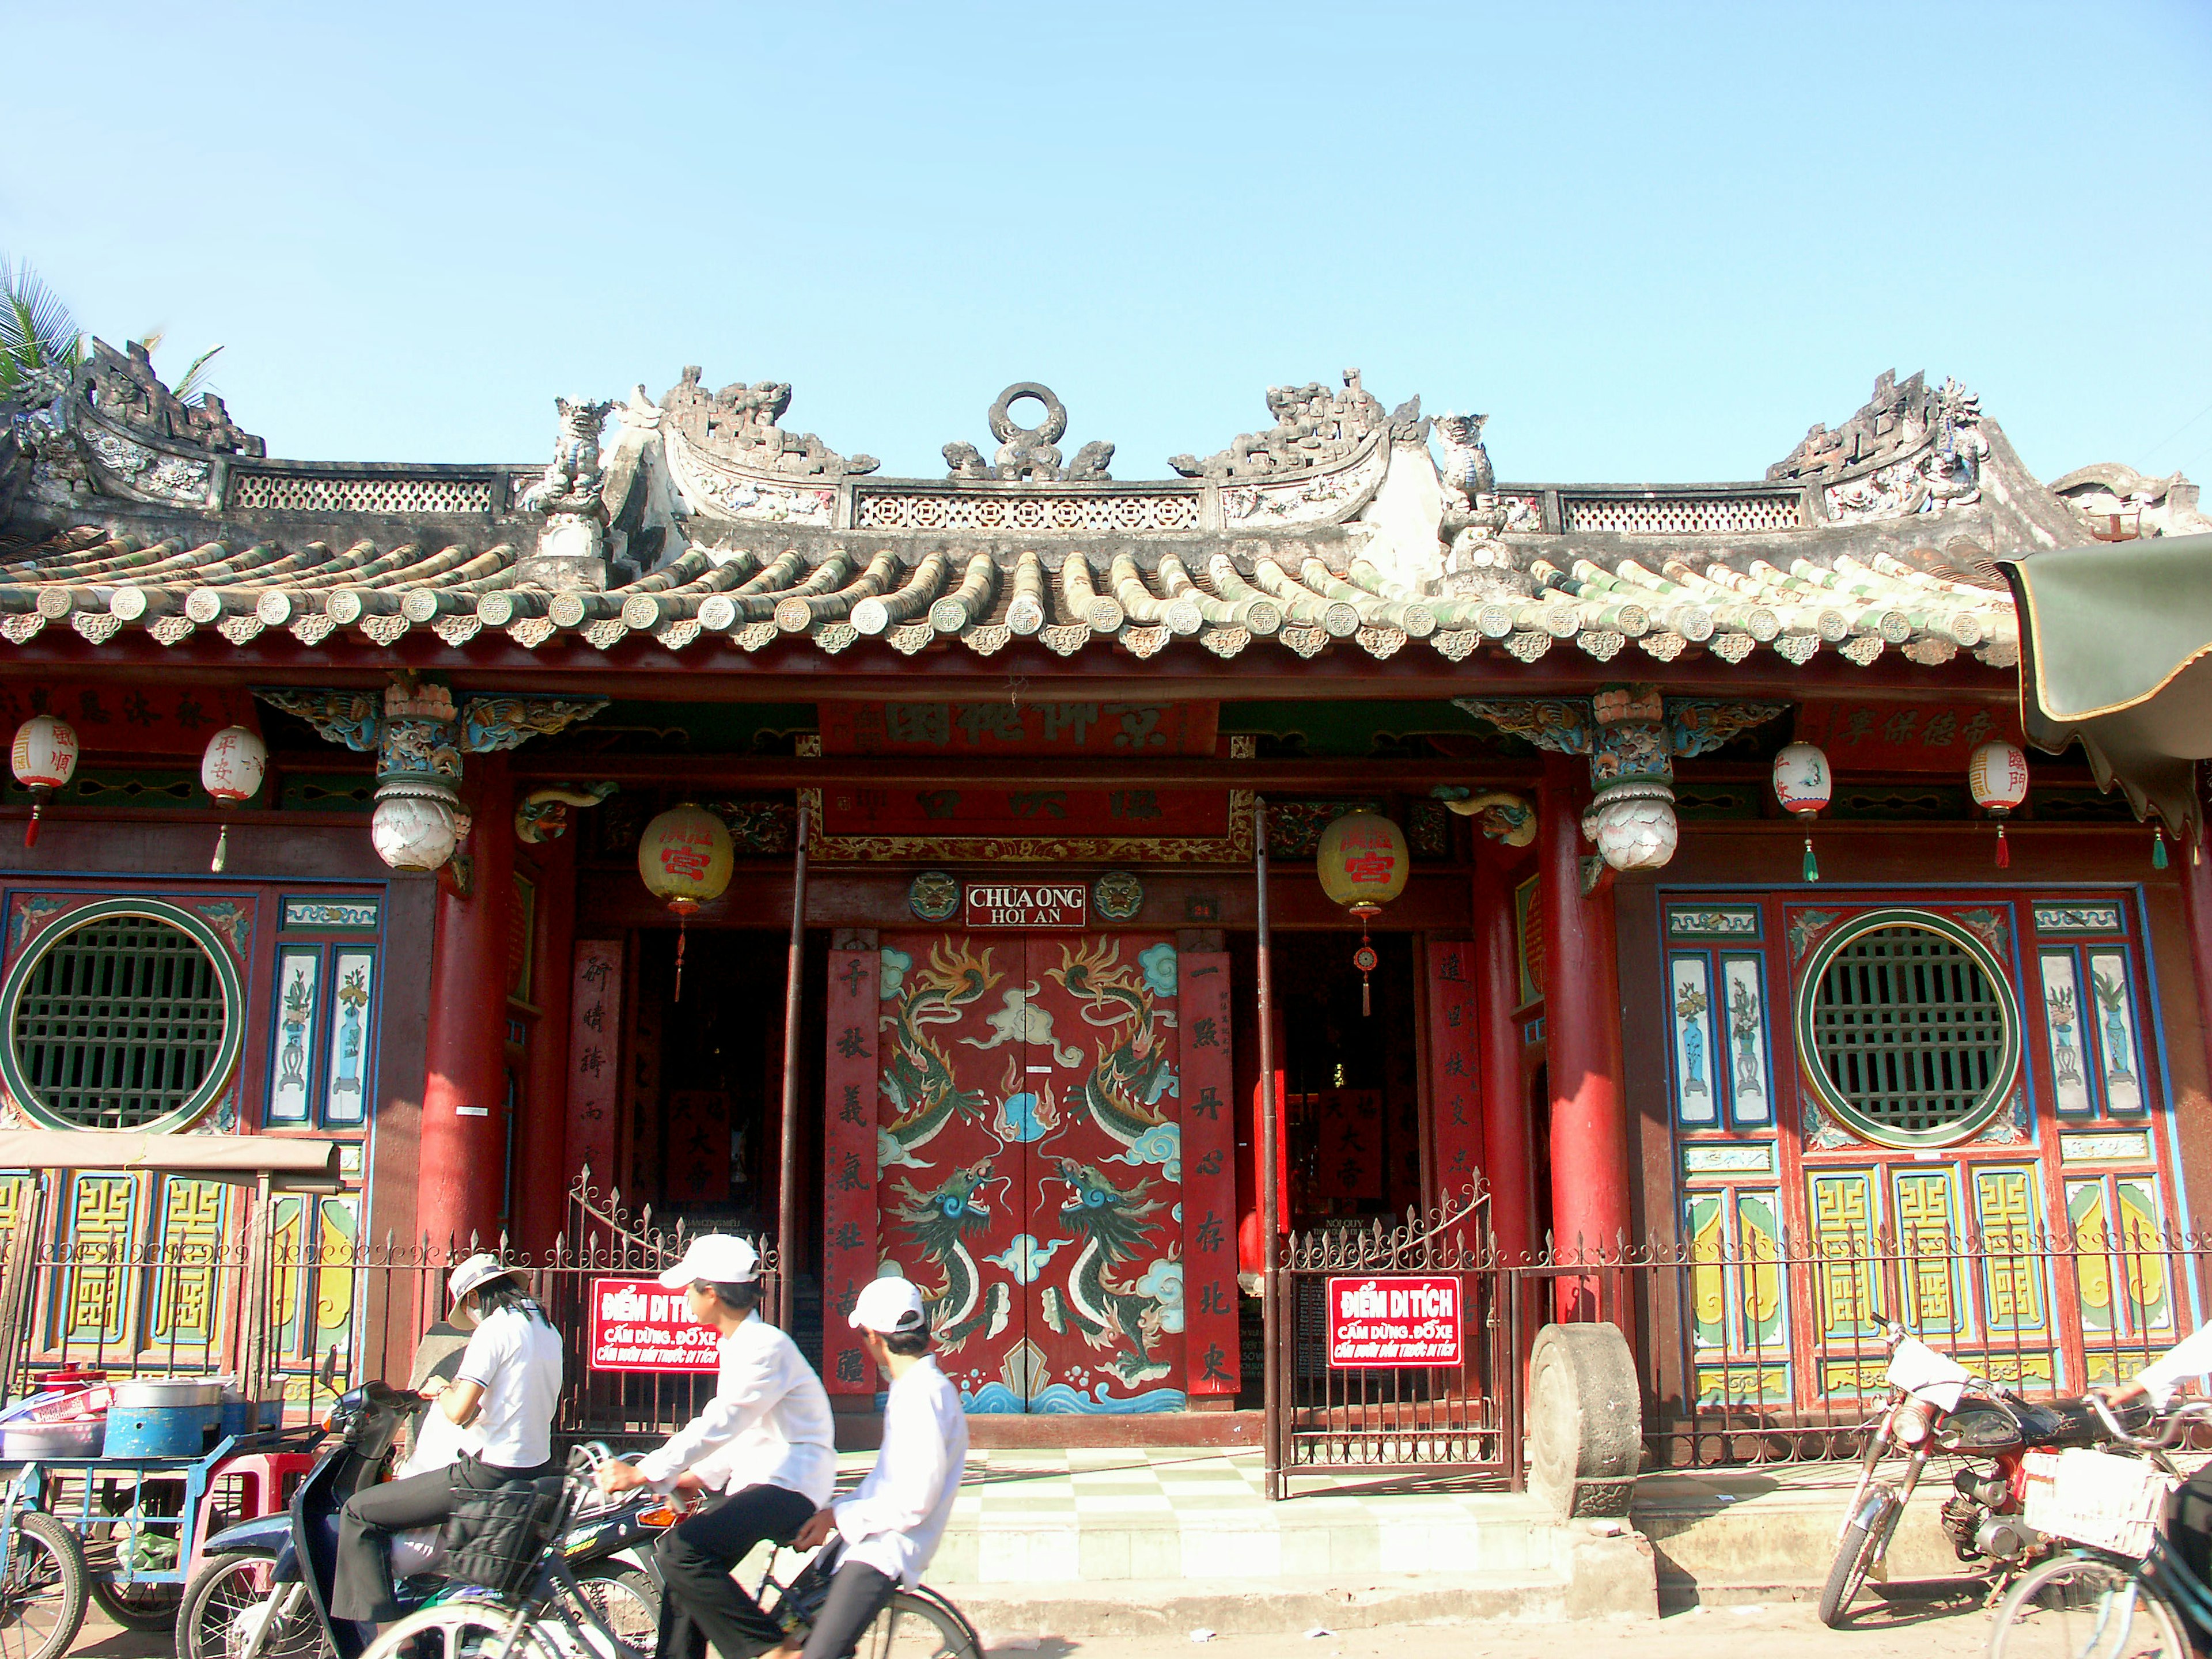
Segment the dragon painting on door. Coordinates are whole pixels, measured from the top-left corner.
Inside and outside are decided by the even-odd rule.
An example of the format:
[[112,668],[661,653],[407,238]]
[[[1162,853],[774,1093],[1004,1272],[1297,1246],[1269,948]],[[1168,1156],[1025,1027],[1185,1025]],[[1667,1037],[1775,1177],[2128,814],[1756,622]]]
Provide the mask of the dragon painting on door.
[[1171,939],[1145,935],[916,933],[881,937],[878,1191],[882,1258],[923,1287],[941,1364],[972,1412],[1139,1413],[1183,1409],[1181,1127],[1176,1060],[1176,953]]

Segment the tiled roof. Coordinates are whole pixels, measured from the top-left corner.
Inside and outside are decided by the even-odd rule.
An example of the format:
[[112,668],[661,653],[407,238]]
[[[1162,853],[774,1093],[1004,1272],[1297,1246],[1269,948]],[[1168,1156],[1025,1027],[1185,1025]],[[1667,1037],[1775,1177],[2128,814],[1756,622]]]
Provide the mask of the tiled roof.
[[1532,592],[1498,599],[1422,597],[1337,544],[1246,539],[1229,551],[957,550],[902,544],[854,551],[840,545],[691,548],[651,574],[605,592],[549,589],[529,583],[516,546],[404,544],[149,542],[87,526],[13,555],[0,568],[0,639],[20,645],[49,627],[69,627],[96,644],[142,630],[166,647],[206,629],[240,647],[274,629],[314,646],[350,629],[377,647],[426,629],[455,648],[496,631],[532,650],[612,647],[635,633],[679,652],[724,640],[746,653],[811,649],[834,654],[874,638],[906,654],[958,645],[985,658],[1027,636],[1060,655],[1115,647],[1140,659],[1189,649],[1230,659],[1247,652],[1287,650],[1308,659],[1334,648],[1383,659],[1409,647],[1435,650],[1455,663],[1489,650],[1528,663],[1558,646],[1605,663],[1633,650],[1664,664],[1702,653],[1733,664],[1766,648],[1798,665],[1828,649],[1863,667],[1893,649],[1913,663],[1934,666],[1965,650],[1996,667],[2017,662],[2017,626],[2008,596],[1876,551],[1856,555],[1812,547],[1783,564],[1745,552],[1575,550],[1564,546],[1526,562]]

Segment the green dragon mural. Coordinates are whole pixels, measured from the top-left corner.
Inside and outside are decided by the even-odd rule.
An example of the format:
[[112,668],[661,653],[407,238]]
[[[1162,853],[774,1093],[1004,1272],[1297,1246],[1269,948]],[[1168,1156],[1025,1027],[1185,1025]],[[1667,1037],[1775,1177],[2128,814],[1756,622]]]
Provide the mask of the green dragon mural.
[[988,1324],[987,1336],[995,1336],[1006,1327],[1012,1307],[1011,1289],[1003,1280],[983,1285],[978,1267],[968,1247],[969,1238],[988,1232],[994,1220],[988,1199],[989,1189],[1006,1178],[994,1176],[991,1158],[959,1170],[937,1188],[924,1193],[902,1176],[895,1184],[893,1217],[925,1260],[942,1274],[942,1287],[933,1292],[917,1274],[930,1314],[930,1327],[940,1353],[955,1354],[977,1329]]
[[950,939],[933,943],[928,967],[917,972],[902,952],[885,951],[882,996],[896,1004],[880,1023],[890,1037],[879,1084],[891,1120],[878,1128],[878,1169],[935,1167],[915,1154],[954,1119],[981,1123],[985,1114],[985,1091],[959,1087],[951,1062],[925,1028],[959,1023],[963,1011],[1006,978],[992,963],[992,951],[974,951]]
[[[1051,1163],[1071,1194],[1060,1212],[1062,1223],[1082,1245],[1068,1272],[1066,1304],[1084,1340],[1096,1351],[1120,1346],[1104,1365],[1130,1385],[1164,1377],[1172,1367],[1152,1354],[1152,1346],[1165,1330],[1181,1328],[1179,1267],[1173,1307],[1159,1294],[1147,1294],[1120,1273],[1145,1252],[1151,1217],[1165,1207],[1164,1201],[1150,1196],[1158,1182],[1147,1176],[1127,1188],[1116,1188],[1100,1169],[1058,1158]],[[1065,1327],[1055,1316],[1060,1298],[1048,1294],[1044,1316],[1054,1331]]]
[[1162,1166],[1170,1181],[1180,1181],[1180,1127],[1158,1105],[1176,1087],[1171,1043],[1172,1015],[1159,1016],[1155,1001],[1175,995],[1175,956],[1171,946],[1154,947],[1134,965],[1121,963],[1118,941],[1104,937],[1063,951],[1062,965],[1045,972],[1080,1004],[1085,1023],[1114,1033],[1098,1052],[1083,1085],[1083,1106],[1092,1121],[1126,1150],[1110,1161]]

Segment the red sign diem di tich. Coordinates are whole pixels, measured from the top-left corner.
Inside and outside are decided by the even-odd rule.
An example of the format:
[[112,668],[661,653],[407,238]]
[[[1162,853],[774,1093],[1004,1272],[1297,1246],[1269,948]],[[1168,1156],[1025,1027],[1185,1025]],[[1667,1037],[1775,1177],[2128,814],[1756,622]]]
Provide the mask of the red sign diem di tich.
[[1334,1370],[1453,1365],[1463,1363],[1464,1349],[1461,1281],[1452,1275],[1333,1277],[1326,1281],[1328,1364]]
[[718,1337],[713,1328],[693,1322],[684,1307],[684,1291],[666,1290],[654,1279],[605,1278],[592,1280],[589,1365],[592,1370],[624,1371],[714,1371],[719,1366]]

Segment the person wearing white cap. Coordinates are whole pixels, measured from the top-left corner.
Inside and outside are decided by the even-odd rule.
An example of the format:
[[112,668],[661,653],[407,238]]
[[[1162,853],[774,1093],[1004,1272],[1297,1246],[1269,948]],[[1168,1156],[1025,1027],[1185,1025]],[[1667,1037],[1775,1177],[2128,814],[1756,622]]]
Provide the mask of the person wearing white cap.
[[900,1585],[915,1589],[942,1538],[961,1480],[969,1435],[958,1394],[932,1357],[927,1314],[920,1289],[904,1278],[886,1275],[864,1285],[848,1321],[890,1384],[880,1449],[872,1470],[851,1496],[818,1511],[797,1534],[796,1547],[809,1549],[838,1538],[842,1551],[823,1607],[801,1649],[786,1644],[774,1659],[845,1659]]
[[363,1489],[347,1501],[340,1516],[331,1610],[334,1617],[384,1623],[398,1618],[387,1541],[389,1534],[446,1519],[459,1495],[558,1472],[551,1456],[550,1430],[563,1379],[561,1338],[527,1291],[526,1273],[484,1252],[465,1261],[452,1274],[453,1323],[472,1331],[452,1383],[423,1387],[449,1423],[477,1430],[481,1448],[442,1468]]
[[610,1495],[647,1483],[666,1491],[689,1469],[720,1486],[725,1496],[662,1535],[654,1553],[665,1586],[658,1659],[701,1659],[701,1636],[726,1659],[750,1659],[780,1643],[783,1632],[731,1577],[734,1566],[762,1540],[786,1541],[831,1494],[836,1476],[832,1420],[823,1384],[787,1334],[759,1317],[758,1257],[750,1243],[725,1234],[696,1237],[681,1262],[659,1275],[663,1287],[685,1290],[690,1317],[720,1332],[718,1390],[708,1407],[659,1449],[635,1462],[603,1462],[596,1479]]

